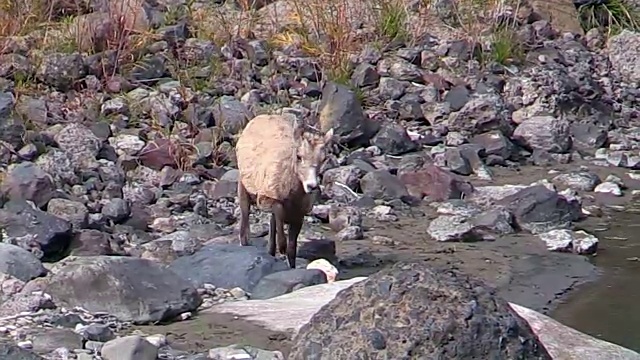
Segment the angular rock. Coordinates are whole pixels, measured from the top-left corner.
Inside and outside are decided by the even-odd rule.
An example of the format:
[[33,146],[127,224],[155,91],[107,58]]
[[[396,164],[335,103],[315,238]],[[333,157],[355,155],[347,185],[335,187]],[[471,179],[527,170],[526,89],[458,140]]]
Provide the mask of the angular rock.
[[251,293],[251,299],[268,299],[291,292],[303,287],[327,283],[327,277],[323,271],[315,269],[293,269],[282,271],[271,274],[264,277],[260,280]]
[[539,234],[540,239],[544,241],[550,251],[571,252],[578,254],[592,254],[596,252],[598,247],[598,239],[594,236],[582,230],[575,231],[560,229]]
[[112,237],[109,233],[104,233],[98,230],[92,229],[87,230],[83,229],[75,234],[70,246],[70,255],[75,256],[88,256],[111,255],[115,255],[115,253],[111,246]]
[[324,86],[320,108],[319,120],[320,130],[324,133],[333,127],[336,138],[340,143],[347,143],[358,140],[358,142],[366,143],[375,134],[378,129],[378,125],[370,120],[364,113],[361,105],[355,93],[345,86],[340,84],[329,82]]
[[228,346],[216,348],[209,350],[207,359],[212,360],[244,359],[267,360],[284,360],[284,356],[278,351],[269,351],[256,348],[252,346],[236,344]]
[[481,359],[506,358],[551,359],[527,323],[514,312],[504,300],[496,296],[494,291],[478,280],[448,269],[429,268],[423,263],[397,263],[338,293],[336,297],[316,313],[307,324],[303,325],[294,339],[289,359],[296,360],[370,358],[382,358],[413,357],[423,359],[450,358],[474,358]]
[[636,32],[625,29],[618,34],[612,37],[608,40],[607,47],[609,58],[614,69],[627,81],[636,83],[640,82],[640,64],[637,62],[640,57],[640,35]]
[[417,144],[413,142],[403,127],[396,125],[386,124],[381,127],[377,133],[371,140],[371,144],[380,148],[382,152],[391,155],[400,155],[417,149]]
[[15,245],[4,243],[0,243],[0,273],[5,273],[25,282],[27,282],[35,278],[46,275],[47,271],[39,260],[31,253]]
[[78,230],[84,228],[88,225],[88,220],[89,212],[87,208],[83,203],[60,198],[54,198],[47,204],[47,212],[57,217],[65,220],[71,223],[72,227]]
[[140,336],[136,335],[132,335],[112,340],[105,343],[101,350],[101,355],[104,360],[156,360],[158,356],[158,348]]
[[595,187],[601,183],[601,180],[597,174],[591,172],[585,171],[578,172],[573,172],[556,176],[553,180],[560,183],[565,185],[572,189],[576,190],[587,191],[593,191]]
[[515,221],[518,227],[534,234],[545,232],[556,229],[569,228],[573,222],[581,217],[581,207],[577,202],[568,200],[564,197],[542,185],[536,185],[522,189],[511,195],[505,197],[498,201],[498,205],[503,205],[509,211],[514,214]]
[[360,181],[360,186],[364,194],[375,199],[382,199],[388,201],[401,198],[409,195],[406,188],[402,182],[394,175],[385,170],[377,170],[367,173]]
[[476,226],[465,217],[458,215],[443,215],[431,221],[427,229],[427,232],[434,240],[442,242],[451,241],[466,241],[470,242],[483,240],[484,236],[476,231]]
[[571,141],[569,121],[559,119],[552,116],[535,116],[527,119],[516,128],[513,134],[513,139],[518,142],[522,146],[532,150],[543,150],[550,153],[567,153],[571,148],[572,143]]
[[39,355],[27,350],[25,350],[15,345],[6,343],[0,343],[0,358],[7,360],[45,360],[45,358],[40,356]]
[[278,260],[268,254],[265,248],[250,246],[241,246],[237,244],[211,244],[205,246],[192,255],[181,257],[172,262],[169,268],[182,277],[189,280],[196,286],[200,287],[207,283],[226,289],[237,287],[250,292],[263,277],[276,272],[289,269],[286,263]]
[[71,224],[65,220],[49,214],[33,207],[24,201],[8,201],[0,211],[0,228],[4,228],[5,233],[10,238],[3,241],[10,241],[26,249],[32,249],[42,253],[39,254],[46,258],[58,256],[67,249],[71,241],[72,229]]
[[172,271],[150,261],[138,258],[106,256],[75,257],[69,261],[65,261],[47,282],[45,292],[51,295],[58,305],[69,307],[79,306],[91,312],[106,312],[123,321],[131,321],[135,323],[145,323],[169,320],[184,312],[196,310],[202,301],[196,289]]
[[420,198],[427,196],[434,201],[444,201],[450,199],[459,199],[466,195],[473,194],[473,187],[469,182],[462,180],[459,176],[436,165],[430,164],[420,169],[405,171],[399,174],[399,178],[407,187],[409,194]]
[[28,200],[34,202],[35,205],[40,208],[44,207],[54,195],[55,189],[52,177],[32,162],[23,162],[13,167],[11,167],[6,177],[0,186],[0,192],[10,200]]

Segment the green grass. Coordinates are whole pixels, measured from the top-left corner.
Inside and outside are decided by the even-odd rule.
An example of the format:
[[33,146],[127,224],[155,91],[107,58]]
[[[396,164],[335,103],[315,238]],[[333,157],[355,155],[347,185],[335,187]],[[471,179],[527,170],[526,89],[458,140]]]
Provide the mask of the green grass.
[[632,8],[625,0],[608,0],[601,4],[589,4],[581,6],[578,10],[581,24],[585,32],[595,28],[603,28],[607,30],[607,35],[614,35],[625,29],[635,31],[640,31],[640,10]]

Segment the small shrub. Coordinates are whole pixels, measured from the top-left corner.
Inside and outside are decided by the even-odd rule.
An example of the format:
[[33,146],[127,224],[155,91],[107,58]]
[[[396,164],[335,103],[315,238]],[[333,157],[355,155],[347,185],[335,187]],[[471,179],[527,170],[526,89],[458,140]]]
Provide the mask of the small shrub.
[[636,31],[640,30],[640,11],[629,5],[626,0],[590,0],[578,7],[581,25],[586,32],[593,28],[606,28],[609,35],[613,35],[625,29]]

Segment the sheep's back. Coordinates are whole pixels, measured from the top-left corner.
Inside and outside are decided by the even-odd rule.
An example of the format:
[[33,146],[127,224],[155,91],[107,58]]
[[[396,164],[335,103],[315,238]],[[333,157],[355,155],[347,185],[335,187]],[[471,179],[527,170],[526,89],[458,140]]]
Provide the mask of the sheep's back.
[[293,124],[288,120],[278,115],[260,115],[251,120],[240,135],[236,145],[236,154],[238,167],[240,174],[240,180],[248,192],[257,196],[260,204],[260,199],[265,198],[280,200],[285,200],[298,185],[299,181],[295,173],[296,145],[293,137],[294,129]]

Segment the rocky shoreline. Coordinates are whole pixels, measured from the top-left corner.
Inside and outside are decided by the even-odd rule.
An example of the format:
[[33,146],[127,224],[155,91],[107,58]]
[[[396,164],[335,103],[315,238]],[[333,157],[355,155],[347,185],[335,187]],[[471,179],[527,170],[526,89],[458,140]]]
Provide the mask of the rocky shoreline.
[[[249,12],[242,3],[179,2],[114,1],[77,10],[60,2],[46,21],[56,26],[0,37],[0,312],[0,356],[9,359],[134,359],[223,359],[228,344],[256,340],[255,346],[281,346],[290,340],[247,324],[235,327],[224,318],[200,318],[198,313],[224,302],[265,299],[331,280],[324,271],[306,266],[322,258],[334,264],[342,279],[372,273],[391,264],[415,261],[461,270],[496,288],[499,296],[545,314],[570,290],[597,277],[598,271],[588,260],[602,246],[596,232],[598,219],[637,195],[640,165],[640,67],[640,34],[629,28],[614,35],[595,28],[579,35],[544,19],[538,6],[493,9],[473,22],[510,23],[508,38],[502,29],[471,39],[450,26],[453,11],[441,3],[433,13],[426,3],[357,9],[345,3],[335,5],[352,16],[325,18],[319,40],[300,32],[300,19],[329,13],[300,13],[292,0],[257,5]],[[265,254],[268,214],[252,212],[250,248],[237,245],[235,138],[249,119],[262,113],[277,113],[335,131],[338,143],[322,170],[322,192],[300,235],[298,268],[290,271],[283,260]],[[429,18],[433,33],[406,34],[404,28],[427,29],[413,20]],[[373,21],[358,20],[359,9],[377,16]],[[396,13],[399,24],[378,21]],[[243,28],[248,15],[253,15],[251,32]],[[288,21],[265,22],[274,13]]]

